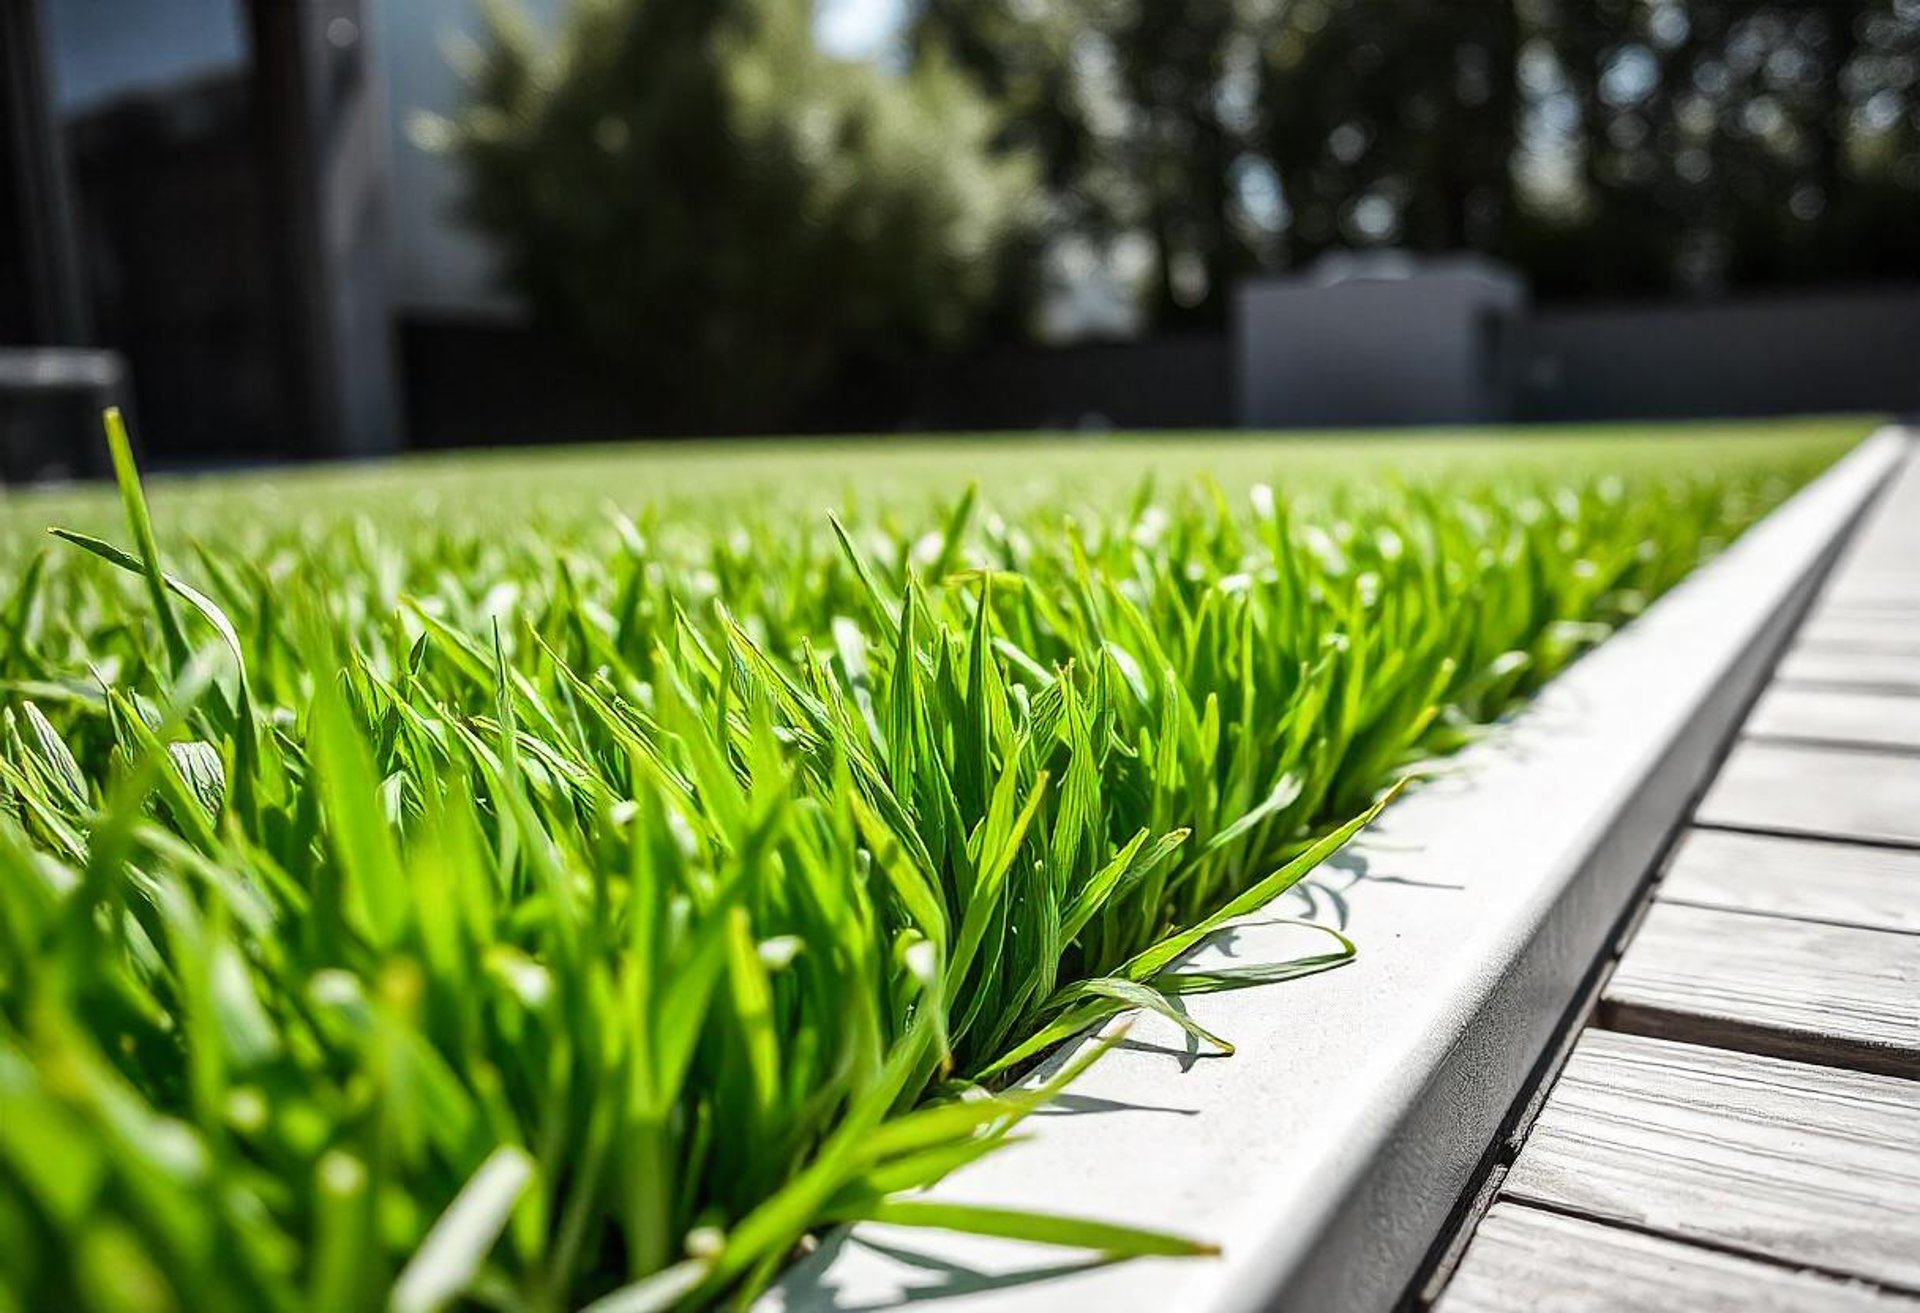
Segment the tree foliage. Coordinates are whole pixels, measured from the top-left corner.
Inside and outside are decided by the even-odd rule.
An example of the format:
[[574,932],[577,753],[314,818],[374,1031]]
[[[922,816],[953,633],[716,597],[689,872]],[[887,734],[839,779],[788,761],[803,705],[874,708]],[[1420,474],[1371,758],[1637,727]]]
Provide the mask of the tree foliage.
[[1098,248],[1137,288],[1147,324],[1224,323],[1232,279],[1252,270],[1299,267],[1332,250],[1388,246],[1424,251],[1475,249],[1518,263],[1544,296],[1667,294],[1920,273],[1920,4],[1907,0],[1504,0],[1434,5],[1426,0],[1062,0],[1056,4],[921,0],[912,49],[958,63],[1026,125],[1017,143],[1040,154],[1053,193],[1051,240]]
[[465,216],[502,249],[504,279],[542,317],[623,379],[667,425],[750,429],[783,421],[850,360],[962,340],[976,324],[999,280],[1003,253],[1021,240],[1034,175],[1022,150],[987,150],[1000,125],[991,106],[939,59],[923,60],[906,76],[826,57],[813,46],[808,0],[579,0],[554,40],[538,33],[515,3],[490,9],[488,49],[472,66],[470,104],[441,131],[465,175]]
[[1060,281],[1105,276],[1151,328],[1224,325],[1233,283],[1250,273],[1304,267],[1330,251],[1389,246],[1421,251],[1478,250],[1519,265],[1543,297],[1669,295],[1920,273],[1920,0],[1502,0],[1434,5],[1421,0],[915,0],[900,71],[829,59],[813,47],[808,0],[581,0],[555,45],[505,15],[452,137],[468,173],[468,214],[506,247],[509,283],[633,381],[666,424],[742,427],[779,422],[846,363],[984,335],[1024,337]]

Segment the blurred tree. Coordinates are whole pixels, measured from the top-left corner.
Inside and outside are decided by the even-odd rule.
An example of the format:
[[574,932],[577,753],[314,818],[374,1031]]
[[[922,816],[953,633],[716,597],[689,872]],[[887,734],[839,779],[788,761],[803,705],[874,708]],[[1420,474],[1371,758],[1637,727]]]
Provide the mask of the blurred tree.
[[1237,205],[1236,174],[1252,118],[1252,53],[1246,0],[1058,0],[919,0],[910,32],[915,61],[950,59],[1009,111],[1003,142],[1038,155],[1050,198],[1047,234],[1113,261],[1117,245],[1132,239],[1144,254],[1139,280],[1147,320],[1155,325],[1224,325],[1231,280],[1259,265]]
[[1519,19],[1512,3],[1432,4],[1425,0],[1387,0],[1349,5],[1303,0],[1283,7],[1264,27],[1260,65],[1260,144],[1280,180],[1288,216],[1279,240],[1278,263],[1299,266],[1332,249],[1385,246],[1428,252],[1474,249],[1505,254],[1516,209],[1511,167],[1520,132],[1517,70]]
[[1073,48],[1089,28],[1086,0],[1064,0],[1044,6],[1013,0],[922,0],[908,28],[908,52],[913,68],[952,66],[963,73],[1002,111],[994,148],[1035,160],[1045,199],[1045,215],[1005,249],[989,329],[995,336],[1022,337],[1033,325],[1046,292],[1044,260],[1048,238],[1066,232],[1110,236],[1117,227],[1110,199],[1094,183],[1099,145],[1081,83],[1073,68]]
[[1256,267],[1255,257],[1234,224],[1234,167],[1252,123],[1251,47],[1242,6],[1235,0],[1186,0],[1178,4],[1139,0],[1118,8],[1111,35],[1120,88],[1131,111],[1120,149],[1139,194],[1140,218],[1152,252],[1152,274],[1145,292],[1148,315],[1155,324],[1225,324],[1233,280]]
[[1036,178],[1023,150],[989,149],[1001,128],[996,111],[940,59],[925,59],[903,77],[824,56],[813,46],[810,0],[576,0],[556,40],[541,38],[516,5],[500,1],[489,10],[490,46],[469,70],[473,96],[463,114],[433,131],[463,167],[465,216],[500,244],[505,280],[546,320],[638,390],[663,425],[731,429],[770,428],[790,419],[848,361],[955,343],[969,335],[993,294],[1005,251],[1021,243]]
[[1530,35],[1521,56],[1538,156],[1559,155],[1579,163],[1527,208],[1514,250],[1545,295],[1683,292],[1920,275],[1920,5],[1910,0],[1532,0]]
[[911,46],[919,61],[951,59],[1009,113],[1001,141],[1039,155],[1051,200],[1045,238],[1053,244],[1140,249],[1136,290],[1147,326],[1224,323],[1231,280],[1253,269],[1297,268],[1332,250],[1389,246],[1420,251],[1479,250],[1520,265],[1544,297],[1681,293],[1920,274],[1920,0],[1185,0],[918,0]]

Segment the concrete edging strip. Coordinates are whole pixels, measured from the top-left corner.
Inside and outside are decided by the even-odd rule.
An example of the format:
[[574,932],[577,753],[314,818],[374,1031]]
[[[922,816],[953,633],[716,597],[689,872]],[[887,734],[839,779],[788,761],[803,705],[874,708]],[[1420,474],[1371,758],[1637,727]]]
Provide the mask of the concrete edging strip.
[[1859,515],[1905,456],[1907,435],[1889,428],[1869,439],[1614,637],[1558,677],[1511,725],[1454,759],[1447,775],[1412,792],[1309,884],[1206,948],[1196,961],[1279,959],[1317,946],[1271,913],[1345,920],[1362,951],[1350,966],[1280,986],[1187,998],[1194,1018],[1239,1046],[1234,1057],[1203,1056],[1161,1018],[1139,1018],[1127,1042],[1082,1075],[1058,1106],[1028,1119],[1025,1141],[947,1177],[928,1198],[1036,1209],[1169,1229],[1221,1242],[1221,1258],[1094,1264],[1068,1250],[867,1223],[833,1235],[761,1301],[761,1308],[799,1313],[958,1302],[970,1313],[1158,1310],[1387,1309],[1399,1298],[1449,1216],[1616,924],[1702,785]]

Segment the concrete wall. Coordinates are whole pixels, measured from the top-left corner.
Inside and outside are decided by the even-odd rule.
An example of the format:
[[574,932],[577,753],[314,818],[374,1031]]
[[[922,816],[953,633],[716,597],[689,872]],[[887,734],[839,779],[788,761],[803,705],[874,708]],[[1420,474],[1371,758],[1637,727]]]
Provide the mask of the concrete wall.
[[[1544,309],[1428,341],[1448,371],[1444,385],[1495,364],[1511,384],[1505,402],[1471,399],[1477,420],[1592,421],[1859,411],[1920,412],[1920,285],[1868,292],[1779,297],[1691,306]],[[1241,422],[1234,397],[1249,389],[1245,346],[1225,332],[1083,346],[1002,348],[881,369],[858,370],[791,426],[795,431],[844,432],[1053,428],[1218,429]],[[644,407],[608,391],[571,353],[523,324],[412,314],[401,319],[407,405],[414,445],[618,437],[652,432]],[[1324,357],[1355,398],[1354,409],[1334,413],[1324,393],[1300,401],[1269,391],[1262,428],[1408,423],[1414,405],[1429,406],[1444,390],[1421,393],[1434,362],[1408,349],[1367,356],[1366,369],[1339,352]],[[1488,330],[1511,334],[1476,358],[1460,348]],[[1383,342],[1395,316],[1380,315]]]
[[1527,296],[1521,279],[1499,265],[1471,257],[1408,259],[1378,257],[1324,261],[1305,276],[1251,280],[1240,287],[1235,304],[1235,340],[1241,422],[1248,427],[1401,425],[1499,422],[1511,417],[1513,327]]
[[865,427],[931,429],[1133,429],[1227,428],[1235,425],[1232,339],[1224,333],[1196,333],[1116,343],[995,349],[949,359],[931,359],[906,372],[902,410],[890,423],[877,416]]
[[1894,286],[1870,290],[1784,295],[1698,304],[1536,309],[1524,323],[1518,415],[1530,421],[1732,416],[1847,411],[1920,411],[1920,286]]
[[[1225,429],[1234,426],[1232,348],[1228,334],[1215,333],[1056,348],[1004,348],[853,370],[808,410],[783,426],[793,432],[835,433],[1033,429]],[[416,448],[551,441],[590,441],[649,435],[670,436],[640,400],[613,387],[574,352],[525,324],[482,317],[415,313],[401,317],[399,330],[410,441]]]
[[[451,311],[510,314],[516,303],[495,286],[493,253],[483,239],[460,225],[453,212],[459,197],[459,178],[451,161],[414,143],[408,124],[420,113],[454,116],[466,98],[466,86],[449,55],[484,36],[476,0],[367,0],[376,28],[376,46],[387,88],[392,184],[392,296],[401,310]],[[551,31],[565,0],[524,0],[525,11]]]
[[[1515,304],[1511,291],[1464,274],[1432,280],[1349,280],[1288,300],[1246,296],[1235,333],[1197,334],[1102,346],[1009,349],[927,364],[910,377],[897,416],[874,414],[862,427],[1075,427],[1089,420],[1139,428],[1367,426],[1420,423],[1696,418],[1871,411],[1920,414],[1920,285],[1784,294],[1701,303],[1529,308]],[[1259,318],[1269,307],[1286,323],[1292,349],[1276,360],[1272,324]]]

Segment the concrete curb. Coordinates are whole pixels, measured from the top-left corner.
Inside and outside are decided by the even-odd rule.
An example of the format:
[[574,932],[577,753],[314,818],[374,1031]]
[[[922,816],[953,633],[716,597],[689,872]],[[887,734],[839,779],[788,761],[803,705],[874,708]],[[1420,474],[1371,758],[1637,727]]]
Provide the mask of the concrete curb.
[[1318,945],[1271,913],[1343,920],[1362,950],[1352,966],[1281,986],[1189,998],[1195,1019],[1240,1046],[1230,1059],[1199,1055],[1176,1027],[1152,1017],[1027,1126],[1029,1140],[956,1173],[930,1192],[933,1199],[1039,1209],[1175,1230],[1222,1243],[1219,1260],[1147,1260],[1102,1266],[1054,1248],[871,1224],[836,1233],[760,1302],[763,1309],[805,1313],[961,1301],[968,1313],[1073,1309],[1130,1310],[1387,1309],[1400,1297],[1455,1207],[1612,931],[1700,788],[1860,514],[1906,454],[1906,436],[1889,428],[1861,446],[1615,637],[1560,676],[1511,726],[1455,759],[1450,774],[1411,793],[1311,882],[1206,948],[1197,960],[1270,961]]

